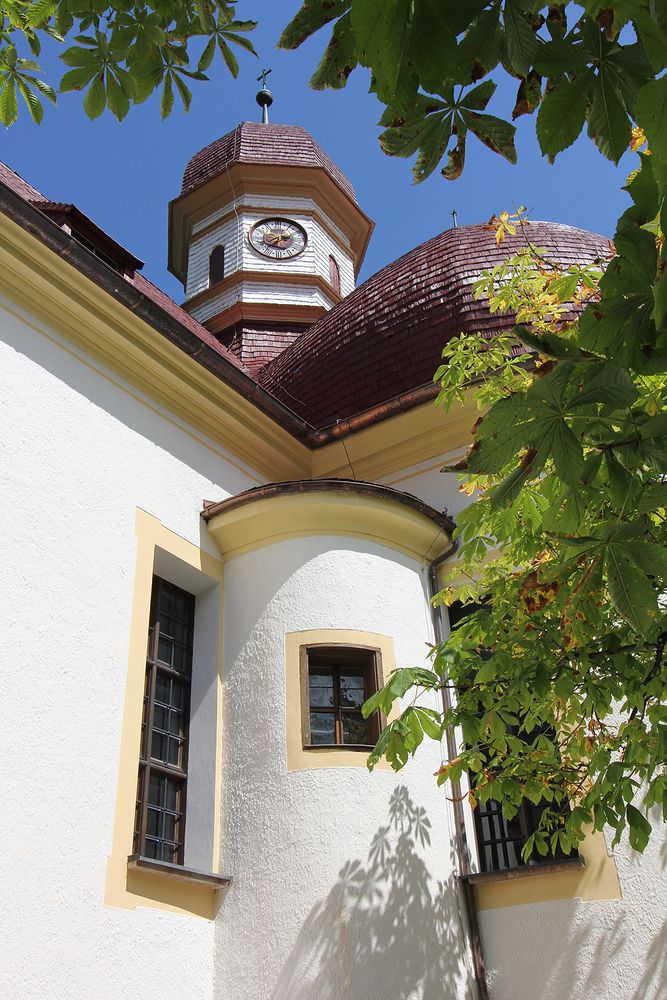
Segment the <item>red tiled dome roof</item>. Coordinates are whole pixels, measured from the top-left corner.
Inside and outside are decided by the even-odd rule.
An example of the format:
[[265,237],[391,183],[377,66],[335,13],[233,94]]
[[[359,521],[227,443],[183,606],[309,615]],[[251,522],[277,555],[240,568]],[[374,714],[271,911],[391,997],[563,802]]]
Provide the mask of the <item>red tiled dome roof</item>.
[[218,175],[231,166],[240,162],[323,168],[356,204],[356,198],[351,182],[313,139],[306,130],[299,126],[245,122],[240,124],[233,130],[195,154],[187,164],[184,174],[181,195],[187,194]]
[[[309,422],[322,428],[432,382],[445,342],[462,332],[490,333],[513,326],[512,315],[491,314],[485,304],[472,298],[471,283],[482,271],[495,265],[525,247],[525,239],[520,232],[497,247],[492,226],[474,225],[448,230],[414,249],[376,273],[323,317],[279,356],[264,367],[259,376],[260,383]],[[530,222],[527,237],[561,265],[609,257],[610,244],[607,238],[570,226],[546,222]]]

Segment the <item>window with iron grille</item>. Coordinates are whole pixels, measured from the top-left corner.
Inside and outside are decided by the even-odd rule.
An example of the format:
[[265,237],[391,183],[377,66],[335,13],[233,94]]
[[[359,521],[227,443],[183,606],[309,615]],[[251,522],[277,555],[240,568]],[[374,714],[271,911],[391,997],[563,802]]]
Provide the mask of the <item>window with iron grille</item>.
[[[534,851],[527,863],[522,859],[521,851],[528,838],[537,830],[543,811],[550,806],[546,803],[533,804],[528,800],[522,801],[515,816],[510,821],[503,816],[501,802],[492,799],[483,804],[479,802],[473,812],[480,870],[484,872],[494,872],[521,868],[527,864],[531,866],[565,860],[567,856],[559,849],[543,857]],[[480,604],[453,602],[448,609],[451,628],[470,615],[484,608],[485,604]],[[479,650],[480,659],[487,659],[493,654],[488,650]],[[540,733],[536,731],[531,736],[537,737]]]
[[342,646],[310,646],[302,648],[301,673],[303,747],[341,747],[367,750],[375,745],[381,729],[379,712],[364,720],[360,706],[378,689],[381,675],[380,650]]
[[195,601],[194,596],[158,577],[153,577],[144,696],[134,844],[134,853],[148,858],[183,865],[189,722]]

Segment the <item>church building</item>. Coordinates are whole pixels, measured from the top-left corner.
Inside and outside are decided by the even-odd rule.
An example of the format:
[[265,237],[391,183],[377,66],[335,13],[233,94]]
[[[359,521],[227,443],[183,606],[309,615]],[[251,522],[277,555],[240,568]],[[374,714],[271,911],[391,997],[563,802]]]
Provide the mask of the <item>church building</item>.
[[[169,208],[169,267],[185,288],[179,305],[142,275],[142,262],[77,208],[0,165],[0,349],[2,360],[2,504],[5,652],[3,674],[5,859],[3,885],[4,995],[22,1000],[312,1000],[657,1000],[665,995],[665,881],[657,843],[641,857],[595,833],[574,857],[523,864],[520,850],[534,820],[527,810],[508,823],[495,803],[474,813],[435,785],[442,750],[431,742],[398,775],[382,764],[370,775],[365,761],[387,719],[362,717],[361,705],[396,667],[424,664],[430,644],[449,633],[448,613],[429,601],[456,555],[451,532],[467,498],[440,468],[464,455],[477,413],[466,403],[445,415],[434,407],[433,375],[446,340],[464,331],[490,335],[512,323],[473,298],[470,285],[480,273],[520,247],[519,236],[496,246],[493,228],[476,224],[444,231],[356,285],[373,227],[349,180],[304,128],[247,121],[191,157]],[[530,239],[563,263],[594,260],[607,251],[607,239],[558,223],[531,222]]]

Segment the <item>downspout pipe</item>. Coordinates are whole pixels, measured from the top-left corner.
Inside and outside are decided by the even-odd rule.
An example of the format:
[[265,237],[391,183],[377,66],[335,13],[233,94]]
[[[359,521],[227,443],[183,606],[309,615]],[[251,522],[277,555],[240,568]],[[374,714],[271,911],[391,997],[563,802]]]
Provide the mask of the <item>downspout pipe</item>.
[[[459,786],[453,788],[453,806],[455,826],[455,844],[459,870],[457,880],[463,902],[468,927],[469,939],[474,976],[479,1000],[489,1000],[489,995],[479,923],[473,888],[465,876],[469,874],[471,869],[465,829],[465,822]],[[431,562],[428,569],[428,586],[431,605],[435,644],[441,644],[445,640],[441,609],[432,603],[439,590],[438,579],[438,567],[457,549],[454,541],[451,547]],[[449,726],[446,731],[447,754],[450,760],[455,758],[457,754],[455,735],[453,727]],[[451,695],[448,686],[443,686],[442,691],[443,712],[447,713],[452,707]]]

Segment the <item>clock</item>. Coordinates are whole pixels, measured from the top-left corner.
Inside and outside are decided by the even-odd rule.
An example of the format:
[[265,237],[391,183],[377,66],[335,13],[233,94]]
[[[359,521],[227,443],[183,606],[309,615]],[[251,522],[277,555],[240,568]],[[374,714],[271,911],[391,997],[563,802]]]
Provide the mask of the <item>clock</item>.
[[298,223],[286,218],[267,218],[259,221],[251,229],[248,235],[249,244],[255,251],[268,258],[279,260],[294,258],[304,251],[307,241],[307,235],[305,231]]

